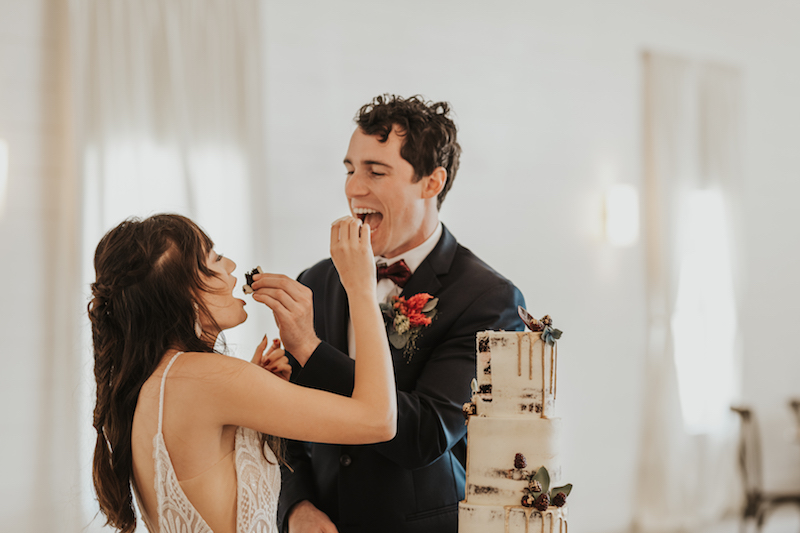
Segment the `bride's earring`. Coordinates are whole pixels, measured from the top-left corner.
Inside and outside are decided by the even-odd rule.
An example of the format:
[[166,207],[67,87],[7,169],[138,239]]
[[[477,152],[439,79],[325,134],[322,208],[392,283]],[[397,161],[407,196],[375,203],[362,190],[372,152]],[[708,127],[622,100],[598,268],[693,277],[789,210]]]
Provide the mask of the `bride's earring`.
[[202,339],[203,331],[202,326],[200,322],[199,312],[199,308],[197,304],[193,303],[194,308],[195,312],[195,316],[194,329],[197,337]]

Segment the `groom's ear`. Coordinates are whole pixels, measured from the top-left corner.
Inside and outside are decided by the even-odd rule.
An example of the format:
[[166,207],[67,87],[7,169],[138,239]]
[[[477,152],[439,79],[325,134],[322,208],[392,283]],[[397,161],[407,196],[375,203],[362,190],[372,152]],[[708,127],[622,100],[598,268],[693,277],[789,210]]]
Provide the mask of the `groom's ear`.
[[431,174],[422,178],[422,197],[426,199],[437,197],[444,187],[447,180],[447,172],[445,168],[440,166],[435,169]]

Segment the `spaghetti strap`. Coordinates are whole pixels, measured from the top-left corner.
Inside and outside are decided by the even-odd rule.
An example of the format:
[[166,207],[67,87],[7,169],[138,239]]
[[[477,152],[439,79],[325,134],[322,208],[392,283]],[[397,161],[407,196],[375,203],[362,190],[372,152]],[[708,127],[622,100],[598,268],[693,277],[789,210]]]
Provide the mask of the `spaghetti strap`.
[[[250,428],[238,427],[234,437],[234,449],[233,472],[228,473],[236,482],[236,493],[217,494],[219,499],[230,503],[223,514],[228,516],[235,512],[236,533],[278,533],[276,521],[277,517],[278,496],[280,492],[280,468],[277,460],[269,448],[262,448],[259,434]],[[154,484],[157,506],[157,515],[153,521],[159,527],[151,530],[163,533],[213,533],[205,519],[187,496],[175,472],[163,435],[163,414],[166,377],[177,357],[184,352],[177,352],[164,369],[159,397],[158,431],[153,438]],[[205,486],[204,490],[211,494],[220,488]],[[214,510],[208,505],[203,505],[203,510]]]
[[171,367],[179,355],[185,352],[177,352],[172,358],[168,364],[166,368],[162,377],[160,390],[159,401],[159,407],[158,428],[157,433],[160,434],[162,433],[163,420],[163,407],[164,399],[165,383],[167,375]]

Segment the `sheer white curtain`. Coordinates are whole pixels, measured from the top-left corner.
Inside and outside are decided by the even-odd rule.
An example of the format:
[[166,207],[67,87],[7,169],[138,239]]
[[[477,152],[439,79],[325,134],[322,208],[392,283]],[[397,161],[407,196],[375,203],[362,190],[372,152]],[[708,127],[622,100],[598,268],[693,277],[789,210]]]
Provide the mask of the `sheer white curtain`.
[[[79,169],[82,180],[83,295],[88,298],[88,285],[93,278],[92,259],[95,245],[106,231],[125,218],[164,212],[183,213],[200,224],[216,243],[216,249],[238,262],[237,275],[265,261],[266,237],[262,214],[256,207],[266,195],[263,171],[263,109],[261,3],[257,0],[72,0],[70,6]],[[93,440],[90,417],[93,391],[89,325],[84,323],[84,384],[83,427],[84,510],[92,517],[97,510],[90,488],[90,459]],[[266,330],[267,313],[251,313],[251,320],[227,335],[228,349],[235,355],[248,358]]]
[[736,259],[734,242],[739,168],[740,75],[734,69],[653,53],[644,55],[645,87],[645,229],[648,276],[648,348],[639,498],[635,523],[640,531],[683,531],[717,520],[736,503],[739,496],[735,457],[735,422],[728,409],[740,390],[736,331]]

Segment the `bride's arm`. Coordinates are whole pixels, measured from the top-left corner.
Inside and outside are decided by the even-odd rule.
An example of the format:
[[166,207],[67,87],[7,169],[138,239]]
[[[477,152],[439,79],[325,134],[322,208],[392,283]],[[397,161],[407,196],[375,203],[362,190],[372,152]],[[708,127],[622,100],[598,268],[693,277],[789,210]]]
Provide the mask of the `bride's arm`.
[[390,440],[395,435],[397,413],[395,383],[391,358],[382,318],[375,296],[375,269],[370,242],[370,228],[356,219],[350,217],[338,221],[331,227],[331,254],[347,293],[354,327],[358,357],[355,364],[355,383],[352,396],[347,397],[294,385],[286,382],[252,364],[230,358],[220,363],[226,368],[215,373],[211,367],[200,371],[213,374],[212,383],[206,382],[203,403],[218,423],[247,426],[265,433],[298,440],[348,444],[360,444]]

